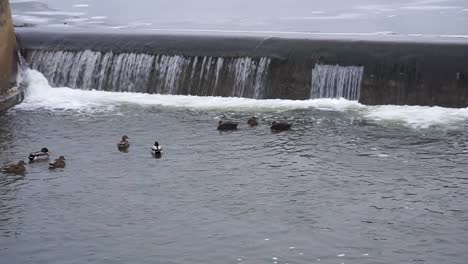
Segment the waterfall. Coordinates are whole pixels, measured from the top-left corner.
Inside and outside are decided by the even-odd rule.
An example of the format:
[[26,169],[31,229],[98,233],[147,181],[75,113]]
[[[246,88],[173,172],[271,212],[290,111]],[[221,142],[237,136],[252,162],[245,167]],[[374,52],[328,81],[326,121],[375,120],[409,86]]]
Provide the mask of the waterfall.
[[270,61],[267,57],[254,58],[246,57],[217,57],[201,56],[189,57],[178,55],[147,54],[100,52],[87,50],[81,51],[54,51],[30,50],[27,58],[30,66],[44,74],[53,86],[121,92],[130,92],[168,94],[182,94],[204,96],[229,96],[255,98],[265,98]]
[[360,66],[350,66],[328,65],[324,65],[316,64],[312,72],[311,94],[310,99],[323,98],[345,98],[351,100],[357,100],[359,99],[362,76],[363,76],[364,67]]

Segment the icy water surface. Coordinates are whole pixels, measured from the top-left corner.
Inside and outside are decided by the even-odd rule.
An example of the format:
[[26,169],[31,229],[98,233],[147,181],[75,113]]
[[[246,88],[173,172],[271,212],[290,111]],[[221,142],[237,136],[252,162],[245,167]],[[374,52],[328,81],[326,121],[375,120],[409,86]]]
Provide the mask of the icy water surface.
[[262,31],[341,33],[409,34],[448,35],[468,38],[468,2],[464,0],[337,0],[321,1],[299,0],[242,0],[228,1],[200,0],[196,1],[188,0],[136,0],[129,2],[125,0],[11,0],[16,25],[56,27],[85,27],[147,29],[188,30]]
[[[0,161],[9,162],[25,159],[30,151],[47,146],[54,156],[63,155],[67,158],[67,168],[50,172],[45,163],[29,164],[25,177],[0,174],[0,254],[4,263],[343,263],[466,263],[468,259],[468,212],[467,199],[468,175],[468,115],[465,109],[384,106],[368,107],[344,100],[322,100],[300,101],[151,95],[74,90],[66,88],[50,88],[38,72],[29,72],[33,84],[27,101],[0,117]],[[238,132],[219,133],[214,127],[220,118],[240,121]],[[274,120],[287,120],[293,123],[293,131],[271,134],[268,124]],[[131,145],[128,153],[119,153],[115,144],[123,134],[129,134]],[[148,149],[156,139],[164,146],[162,159],[153,159]],[[244,123],[251,114],[259,117],[260,125],[254,129]]]

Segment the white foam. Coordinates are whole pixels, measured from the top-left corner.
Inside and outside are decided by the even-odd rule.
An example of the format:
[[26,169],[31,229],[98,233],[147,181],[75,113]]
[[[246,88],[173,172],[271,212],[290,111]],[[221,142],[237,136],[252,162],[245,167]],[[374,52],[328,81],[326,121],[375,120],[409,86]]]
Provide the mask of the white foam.
[[455,109],[451,108],[418,106],[405,106],[386,105],[382,106],[376,106],[368,107],[368,111],[364,115],[366,118],[375,120],[386,121],[390,121],[404,123],[412,127],[419,128],[427,128],[434,125],[454,125],[467,120],[468,118],[468,108]]
[[[434,125],[445,126],[462,125],[468,121],[468,108],[455,109],[451,108],[416,106],[397,106],[393,105],[373,106],[366,106],[354,101],[339,99],[293,100],[270,99],[264,100],[258,100],[245,98],[223,97],[209,97],[174,95],[147,94],[98,91],[89,91],[67,88],[54,88],[50,87],[47,80],[40,72],[33,70],[26,70],[24,78],[25,82],[29,84],[25,101],[17,107],[18,109],[33,110],[41,108],[53,110],[62,110],[66,109],[84,111],[112,111],[121,104],[133,104],[143,106],[154,106],[186,108],[205,110],[238,111],[248,111],[265,112],[272,111],[279,112],[300,109],[315,109],[329,111],[348,112],[361,118],[380,122],[401,124],[416,128],[427,128]],[[264,238],[266,242],[270,238]]]
[[31,15],[36,15],[53,16],[82,16],[86,14],[82,12],[76,12],[58,11],[29,11],[24,13]]
[[26,15],[21,15],[13,14],[13,16],[12,16],[16,23],[17,22],[29,23],[38,24],[43,24],[48,22],[51,20],[48,18],[41,17]]
[[441,3],[449,2],[452,0],[419,0],[414,2],[413,2],[410,4],[419,5],[424,5],[428,4]]
[[468,38],[468,35],[440,35],[441,37],[454,38]]
[[90,19],[86,18],[82,17],[84,18],[68,18],[62,21],[71,22],[84,22],[89,20]]
[[399,9],[406,10],[424,11],[439,10],[447,10],[460,9],[460,6],[447,6],[429,5],[407,5],[409,6],[404,6]]
[[97,20],[105,19],[108,17],[104,16],[93,16],[91,17],[90,18],[90,19]]
[[284,20],[337,20],[356,19],[361,17],[364,15],[357,13],[344,13],[340,14],[327,16],[318,16],[298,17],[282,17],[279,19]]
[[371,5],[364,5],[355,7],[355,9],[362,10],[370,11],[387,12],[391,12],[396,11],[396,9],[389,5],[373,4]]
[[134,21],[136,22],[132,22],[127,25],[130,27],[135,27],[146,26],[150,26],[153,24],[148,22]]
[[93,90],[89,91],[68,88],[64,87],[58,88],[54,88],[50,87],[47,80],[40,72],[33,70],[28,70],[25,77],[26,81],[30,84],[28,88],[28,95],[24,103],[18,107],[25,109],[47,108],[45,109],[81,109],[94,108],[99,106],[106,107],[114,106],[125,103],[152,106],[160,106],[214,110],[249,111],[249,110],[264,111],[285,111],[297,109],[302,109],[315,108],[324,110],[339,111],[344,111],[353,108],[362,108],[363,106],[356,102],[343,99],[295,100],[283,100],[279,99],[259,100],[246,98],[228,97],[209,97],[174,95],[146,94],[138,93],[123,93],[100,91]]

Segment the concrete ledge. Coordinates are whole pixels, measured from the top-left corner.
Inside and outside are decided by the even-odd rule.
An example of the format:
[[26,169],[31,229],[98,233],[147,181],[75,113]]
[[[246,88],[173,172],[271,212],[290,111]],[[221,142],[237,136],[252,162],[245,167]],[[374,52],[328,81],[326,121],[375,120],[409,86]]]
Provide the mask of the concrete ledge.
[[0,113],[3,113],[17,104],[21,103],[24,98],[24,94],[22,90],[16,87],[9,89],[5,95],[0,96]]
[[252,33],[226,32],[156,31],[137,31],[90,29],[65,29],[16,28],[16,32],[24,49],[80,51],[86,49],[105,52],[110,51],[119,53],[128,52],[156,54],[196,56],[242,56],[261,57],[265,56],[283,58],[302,58],[316,55],[317,51],[331,45],[330,49],[342,48],[364,49],[369,52],[369,47],[394,48],[416,49],[421,46],[437,48],[443,47],[447,48],[468,47],[468,38],[446,38],[442,37],[424,38],[401,36],[389,36],[320,34]]

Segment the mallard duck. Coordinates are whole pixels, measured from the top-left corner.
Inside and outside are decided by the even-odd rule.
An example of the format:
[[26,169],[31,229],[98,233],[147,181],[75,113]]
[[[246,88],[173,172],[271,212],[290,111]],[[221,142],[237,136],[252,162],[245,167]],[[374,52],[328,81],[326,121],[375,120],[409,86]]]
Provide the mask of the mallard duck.
[[157,156],[162,154],[162,149],[161,144],[160,146],[157,140],[152,147],[151,150],[153,155]]
[[291,124],[282,122],[279,122],[273,121],[271,126],[271,130],[279,131],[283,131],[290,130],[291,128]]
[[217,129],[220,130],[236,130],[237,128],[238,123],[232,122],[225,122],[221,120],[218,122],[218,126]]
[[30,153],[28,159],[31,161],[29,162],[40,161],[44,161],[49,159],[49,150],[46,148],[42,148],[40,151],[36,152]]
[[19,174],[23,174],[26,170],[25,165],[24,167],[25,163],[23,160],[20,160],[17,164],[13,164],[2,167],[2,171],[6,173]]
[[57,159],[56,159],[53,161],[49,163],[49,169],[62,168],[64,168],[66,164],[65,161],[65,157],[63,156],[61,156]]
[[251,126],[252,127],[257,126],[258,124],[257,118],[254,116],[252,117],[249,119],[248,118],[247,124]]
[[128,139],[130,138],[126,135],[124,135],[123,137],[122,135],[122,140],[117,144],[118,148],[123,149],[124,149],[128,148],[130,144],[129,145]]

